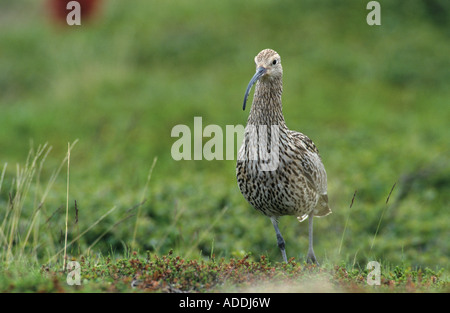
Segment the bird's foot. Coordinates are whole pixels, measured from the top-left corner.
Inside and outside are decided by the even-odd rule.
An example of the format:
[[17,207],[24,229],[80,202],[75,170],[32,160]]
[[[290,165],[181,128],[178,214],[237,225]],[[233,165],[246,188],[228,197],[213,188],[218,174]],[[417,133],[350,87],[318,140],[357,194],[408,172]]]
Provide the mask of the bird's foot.
[[307,255],[307,263],[310,264],[314,264],[318,266],[320,265],[317,260],[313,251],[309,251]]

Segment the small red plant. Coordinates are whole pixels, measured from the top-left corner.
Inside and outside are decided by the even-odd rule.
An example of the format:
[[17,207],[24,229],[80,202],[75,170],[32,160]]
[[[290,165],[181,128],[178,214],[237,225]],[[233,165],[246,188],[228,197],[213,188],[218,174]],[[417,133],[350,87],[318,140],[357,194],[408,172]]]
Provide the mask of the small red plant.
[[[47,9],[54,20],[59,22],[66,23],[67,14],[71,11],[67,8],[67,4],[73,0],[47,0]],[[102,1],[100,0],[75,0],[80,4],[82,21],[88,21],[94,18],[98,12]]]

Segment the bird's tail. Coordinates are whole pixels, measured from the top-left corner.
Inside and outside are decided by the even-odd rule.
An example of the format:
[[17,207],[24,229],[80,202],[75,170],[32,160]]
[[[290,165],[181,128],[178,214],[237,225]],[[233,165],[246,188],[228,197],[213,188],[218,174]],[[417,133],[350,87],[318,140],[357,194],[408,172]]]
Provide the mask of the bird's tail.
[[[328,203],[328,194],[324,194],[319,197],[319,198],[318,202],[312,214],[316,217],[323,217],[331,213],[332,213]],[[298,216],[297,219],[301,222],[304,220],[308,217],[308,214],[304,214],[306,215]]]
[[319,199],[315,209],[314,210],[314,216],[321,217],[323,217],[331,213],[332,213],[328,203],[328,195],[326,194],[322,194]]

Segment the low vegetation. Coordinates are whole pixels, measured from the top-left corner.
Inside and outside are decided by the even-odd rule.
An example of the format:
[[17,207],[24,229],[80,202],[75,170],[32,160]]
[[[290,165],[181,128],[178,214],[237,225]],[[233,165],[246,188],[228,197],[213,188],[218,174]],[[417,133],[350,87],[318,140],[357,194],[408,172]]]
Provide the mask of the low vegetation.
[[379,284],[368,285],[369,270],[363,268],[349,267],[345,264],[336,265],[324,264],[320,266],[312,265],[297,261],[291,258],[288,263],[271,262],[265,255],[256,258],[246,255],[241,258],[200,260],[196,259],[187,259],[171,254],[160,256],[148,253],[144,257],[135,252],[124,258],[103,257],[80,257],[77,261],[81,268],[77,274],[74,266],[71,270],[63,271],[56,266],[44,266],[30,270],[24,267],[15,266],[0,279],[0,289],[4,292],[12,291],[59,292],[148,292],[180,293],[217,292],[450,292],[449,283],[443,275],[443,270],[437,271],[427,268],[412,269],[411,267],[386,265],[380,268]]

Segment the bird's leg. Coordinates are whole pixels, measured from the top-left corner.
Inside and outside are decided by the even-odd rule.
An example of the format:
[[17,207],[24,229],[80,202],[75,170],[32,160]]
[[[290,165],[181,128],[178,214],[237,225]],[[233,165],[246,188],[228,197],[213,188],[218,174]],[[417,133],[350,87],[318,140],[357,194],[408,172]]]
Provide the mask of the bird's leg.
[[307,257],[307,263],[320,265],[319,264],[315,256],[313,248],[313,213],[311,212],[308,217],[309,225],[309,247]]
[[271,219],[273,226],[274,226],[277,237],[277,243],[279,248],[280,248],[283,258],[284,262],[287,263],[287,260],[285,248],[285,242],[282,236],[278,226],[278,222],[276,218],[275,217],[271,217]]

